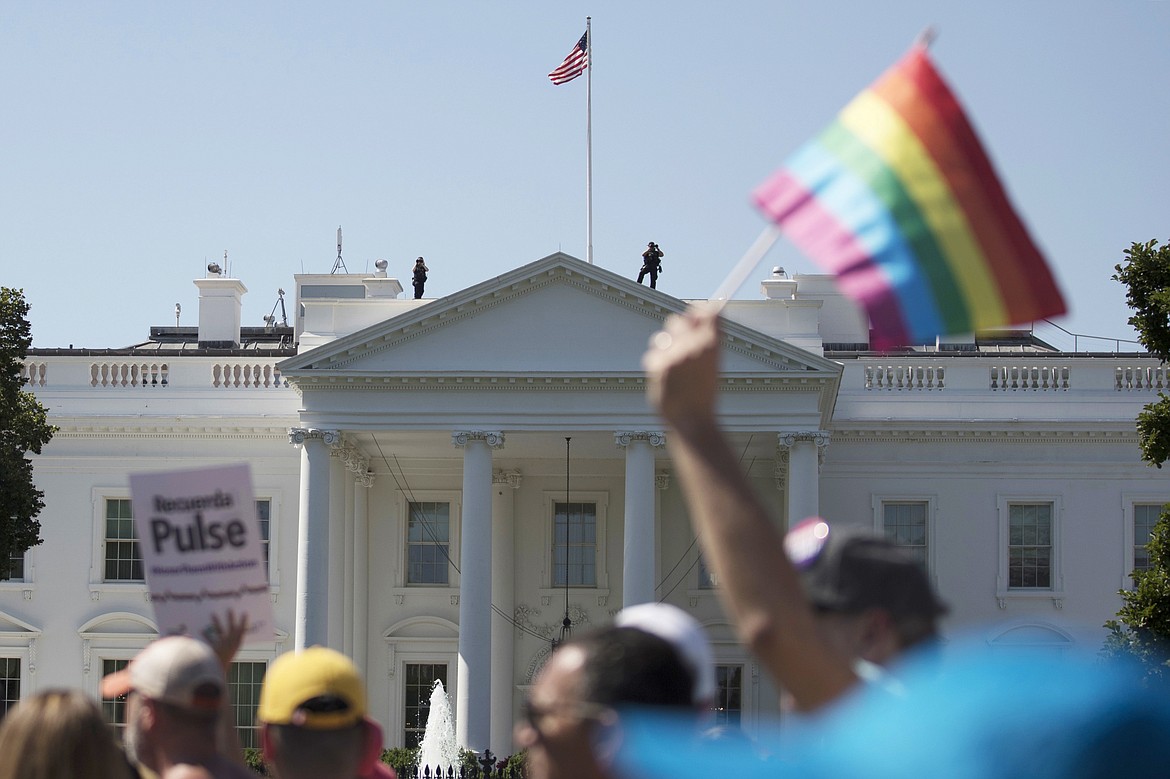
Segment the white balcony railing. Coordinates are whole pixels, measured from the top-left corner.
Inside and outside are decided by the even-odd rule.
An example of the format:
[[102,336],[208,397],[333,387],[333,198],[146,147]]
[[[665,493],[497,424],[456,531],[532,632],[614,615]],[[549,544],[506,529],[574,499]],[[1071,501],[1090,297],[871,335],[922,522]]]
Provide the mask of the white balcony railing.
[[945,368],[940,365],[915,365],[897,366],[867,365],[864,369],[865,389],[870,390],[942,390],[945,386]]
[[917,359],[903,357],[898,364],[885,364],[876,359],[846,360],[842,391],[847,393],[854,387],[866,392],[917,392],[937,391],[949,394],[1012,393],[1120,392],[1150,394],[1170,390],[1170,365],[1162,364],[1154,358],[1133,358],[1120,365],[1115,360],[1090,357],[1079,359],[1065,355],[1051,360],[1033,358],[1012,362],[986,357],[943,360],[933,357]]
[[989,388],[993,391],[1069,391],[1071,370],[1067,365],[1054,366],[1048,365],[1000,365],[991,367]]
[[29,388],[33,390],[57,390],[83,388],[122,390],[162,391],[171,387],[227,389],[285,389],[290,385],[280,372],[276,360],[261,361],[245,358],[227,358],[215,360],[181,358],[168,360],[118,359],[98,359],[64,356],[26,360],[20,374],[27,379]]

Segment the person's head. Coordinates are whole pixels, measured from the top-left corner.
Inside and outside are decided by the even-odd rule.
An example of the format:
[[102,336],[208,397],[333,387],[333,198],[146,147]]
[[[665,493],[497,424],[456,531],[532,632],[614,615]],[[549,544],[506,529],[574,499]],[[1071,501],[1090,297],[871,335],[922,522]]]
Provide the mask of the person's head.
[[619,627],[630,627],[642,630],[665,640],[673,647],[686,667],[692,678],[691,702],[698,710],[708,710],[714,700],[716,688],[713,652],[709,641],[702,627],[690,614],[675,606],[664,603],[645,603],[623,608],[615,617],[614,624]]
[[416,264],[423,264],[425,259],[421,256],[419,256],[416,260]]
[[934,640],[938,634],[938,621],[948,610],[934,592],[921,564],[904,549],[879,536],[855,529],[833,529],[821,518],[811,518],[794,527],[785,538],[785,547],[799,573],[804,591],[815,613],[822,634],[836,650],[848,659],[860,659],[881,665],[889,663],[905,651]]
[[669,707],[687,709],[694,706],[694,676],[670,642],[638,628],[610,626],[564,644],[553,653],[535,681],[525,706],[525,719],[516,726],[516,743],[526,750],[531,779],[595,778],[608,776],[608,754],[612,749],[605,738],[616,725],[616,708],[625,705]]
[[0,779],[131,779],[129,767],[118,746],[113,730],[104,720],[100,708],[84,693],[74,690],[52,689],[36,694],[22,701],[8,713],[0,727]]
[[322,647],[313,647],[302,651],[284,654],[270,666],[263,681],[257,715],[260,725],[264,756],[284,779],[303,777],[351,777],[368,774],[377,767],[381,746],[380,730],[368,717],[364,683],[354,664],[341,653]]
[[101,684],[102,697],[111,698],[126,695],[126,726],[124,741],[129,756],[153,768],[171,754],[214,751],[217,722],[227,698],[227,684],[220,661],[211,647],[201,641],[183,636],[170,636],[154,642],[137,655],[124,670],[105,676]]

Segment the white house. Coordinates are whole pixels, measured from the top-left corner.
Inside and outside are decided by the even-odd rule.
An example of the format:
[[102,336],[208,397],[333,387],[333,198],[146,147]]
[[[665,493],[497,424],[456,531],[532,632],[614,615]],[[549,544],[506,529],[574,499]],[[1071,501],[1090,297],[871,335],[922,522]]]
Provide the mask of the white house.
[[[30,384],[60,430],[34,463],[38,486],[46,492],[42,544],[25,555],[16,576],[0,584],[0,680],[7,704],[46,686],[75,685],[96,694],[98,681],[157,635],[129,514],[129,472],[249,461],[267,544],[277,635],[244,649],[231,679],[245,741],[265,663],[294,646],[325,643],[351,655],[367,675],[373,715],[386,726],[388,746],[414,743],[433,679],[443,678],[455,702],[460,743],[509,755],[512,721],[567,614],[573,632],[604,623],[623,605],[661,599],[683,607],[705,625],[716,647],[722,718],[749,728],[777,708],[777,693],[733,636],[697,547],[663,441],[669,435],[647,404],[639,360],[650,335],[685,302],[559,252],[442,299],[404,300],[400,283],[384,274],[298,275],[293,325],[240,328],[241,281],[212,274],[201,280],[199,328],[152,327],[151,340],[125,350],[36,349],[26,363]],[[720,414],[753,484],[782,524],[818,513],[835,523],[872,527],[916,548],[951,611],[946,634],[973,633],[995,651],[1062,651],[1099,646],[1160,504],[1170,500],[1170,487],[1139,459],[1134,419],[1167,383],[1165,366],[1147,354],[1062,353],[1020,333],[879,355],[868,351],[865,317],[823,277],[776,274],[760,283],[761,299],[728,303]],[[118,702],[105,703],[112,720],[123,716]]]

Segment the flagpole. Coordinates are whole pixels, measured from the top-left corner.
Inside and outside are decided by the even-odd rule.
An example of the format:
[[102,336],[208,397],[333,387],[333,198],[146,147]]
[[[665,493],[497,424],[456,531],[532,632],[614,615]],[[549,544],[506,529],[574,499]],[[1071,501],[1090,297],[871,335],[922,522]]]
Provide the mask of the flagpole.
[[782,234],[778,226],[769,224],[743,256],[736,264],[709,299],[720,310],[744,282],[760,261]]
[[591,32],[591,17],[586,18],[586,40],[588,61],[587,65],[586,130],[587,154],[586,203],[587,232],[586,257],[588,263],[593,265],[593,236],[592,213],[592,154],[591,131],[591,76],[593,69],[593,40]]

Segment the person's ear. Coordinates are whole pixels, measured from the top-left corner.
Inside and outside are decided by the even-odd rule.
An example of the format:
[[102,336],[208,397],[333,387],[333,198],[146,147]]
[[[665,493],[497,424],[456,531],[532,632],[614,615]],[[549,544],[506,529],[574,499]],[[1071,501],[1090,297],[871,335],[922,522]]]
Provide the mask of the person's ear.
[[272,762],[275,757],[275,748],[273,742],[273,736],[267,723],[260,723],[261,753],[265,761]]
[[155,701],[151,699],[143,697],[140,702],[141,703],[138,714],[140,727],[147,732],[153,729],[158,719],[158,712]]
[[887,610],[874,607],[863,614],[859,638],[860,642],[860,656],[864,659],[882,666],[900,652],[900,643],[894,620]]
[[372,720],[367,718],[362,722],[365,732],[365,742],[362,760],[359,766],[359,775],[364,776],[370,773],[374,765],[381,759],[383,738],[382,727]]
[[521,719],[515,723],[513,731],[513,739],[519,749],[523,750],[533,746],[539,741],[539,734],[535,729],[528,721]]

